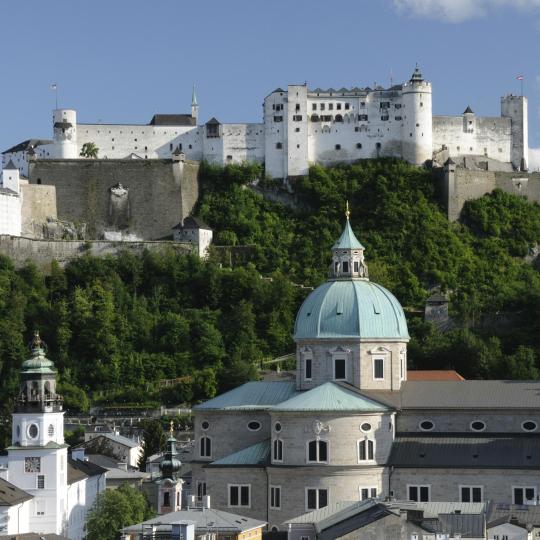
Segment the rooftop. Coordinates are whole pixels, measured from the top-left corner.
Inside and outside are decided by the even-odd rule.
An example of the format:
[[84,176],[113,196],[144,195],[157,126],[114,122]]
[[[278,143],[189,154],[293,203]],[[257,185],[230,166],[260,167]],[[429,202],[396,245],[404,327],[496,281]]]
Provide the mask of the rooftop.
[[149,125],[162,126],[196,126],[196,119],[189,114],[155,114],[149,123]]
[[92,476],[98,476],[107,472],[107,469],[106,469],[88,461],[75,460],[68,457],[67,476],[67,483],[70,485]]
[[30,139],[22,142],[2,152],[3,154],[8,153],[12,153],[25,151],[35,147],[50,144],[54,141],[50,140],[44,139]]
[[407,370],[407,381],[461,381],[465,380],[461,375],[454,370]]
[[0,506],[11,506],[16,505],[34,497],[25,491],[17,487],[6,480],[0,477]]
[[350,225],[349,219],[347,219],[345,227],[340,237],[333,246],[332,250],[333,249],[358,249],[362,250],[366,248],[359,242],[354,233]]
[[215,461],[210,464],[210,466],[262,466],[269,464],[270,454],[270,439],[255,444],[230,455]]

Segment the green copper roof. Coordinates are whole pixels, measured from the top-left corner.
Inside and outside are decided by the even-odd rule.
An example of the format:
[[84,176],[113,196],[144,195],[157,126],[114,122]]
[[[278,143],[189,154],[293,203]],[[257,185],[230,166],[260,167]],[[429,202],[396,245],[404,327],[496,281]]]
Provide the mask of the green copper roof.
[[306,298],[297,315],[294,334],[295,339],[331,338],[376,339],[408,340],[409,338],[404,312],[398,300],[385,288],[367,280],[344,280],[328,281],[317,288]]
[[32,350],[31,357],[22,363],[22,374],[34,374],[38,373],[55,375],[56,371],[54,367],[54,363],[50,360],[46,358],[44,349],[39,346],[35,346]]
[[205,410],[263,410],[268,409],[272,406],[288,399],[297,393],[295,387],[295,382],[248,382],[232,390],[194,407],[194,411]]
[[358,391],[340,384],[332,382],[327,382],[308,391],[305,391],[298,395],[272,408],[273,411],[315,411],[319,412],[323,411],[378,412],[391,410],[388,407],[363,395]]
[[211,463],[210,466],[220,466],[224,465],[231,466],[263,466],[269,463],[270,451],[270,439],[256,443],[256,444],[225,457]]
[[347,219],[345,227],[340,237],[337,242],[333,245],[333,249],[365,249],[363,245],[359,242],[354,233],[351,227],[348,219]]

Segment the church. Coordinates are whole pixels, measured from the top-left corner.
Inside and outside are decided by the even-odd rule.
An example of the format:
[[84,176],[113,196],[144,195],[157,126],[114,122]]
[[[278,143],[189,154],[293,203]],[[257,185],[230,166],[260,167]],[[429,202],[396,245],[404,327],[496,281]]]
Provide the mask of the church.
[[284,522],[305,513],[338,503],[372,498],[433,502],[439,501],[473,503],[491,501],[504,504],[533,505],[539,504],[540,474],[540,382],[496,380],[407,380],[407,345],[410,340],[403,308],[391,292],[370,280],[363,247],[352,230],[348,214],[343,233],[333,246],[329,279],[309,294],[298,311],[294,329],[296,348],[296,382],[250,382],[194,407],[195,455],[192,488],[199,498],[210,495],[214,507],[267,521],[271,530],[284,530]]
[[68,455],[68,446],[64,440],[64,423],[63,400],[56,390],[56,370],[52,361],[46,358],[44,345],[36,332],[32,345],[31,357],[22,364],[21,377],[21,386],[12,417],[12,443],[7,449],[8,456],[0,462],[0,534],[46,533],[62,535],[72,540],[82,540],[86,535],[85,531],[86,515],[99,493],[105,490],[105,469],[85,461],[71,459]]

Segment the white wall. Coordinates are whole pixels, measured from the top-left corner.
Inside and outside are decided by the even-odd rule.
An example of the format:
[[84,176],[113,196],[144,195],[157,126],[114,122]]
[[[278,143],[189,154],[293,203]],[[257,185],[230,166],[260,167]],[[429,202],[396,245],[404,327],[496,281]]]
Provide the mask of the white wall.
[[22,222],[21,215],[22,203],[20,195],[4,193],[0,192],[0,234],[4,234],[8,235],[17,236],[21,236]]

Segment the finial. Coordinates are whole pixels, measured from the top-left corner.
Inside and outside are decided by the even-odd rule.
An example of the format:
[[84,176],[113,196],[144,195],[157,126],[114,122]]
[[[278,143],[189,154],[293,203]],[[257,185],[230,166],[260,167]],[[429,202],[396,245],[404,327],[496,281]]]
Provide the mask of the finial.
[[32,346],[34,349],[41,348],[42,344],[42,341],[39,334],[39,331],[36,329],[34,332],[34,337],[32,342]]
[[345,216],[346,214],[346,219],[349,220],[350,216],[350,212],[348,200],[346,202],[346,209]]
[[170,427],[169,431],[171,436],[172,437],[174,433],[174,423],[172,419],[170,422]]

